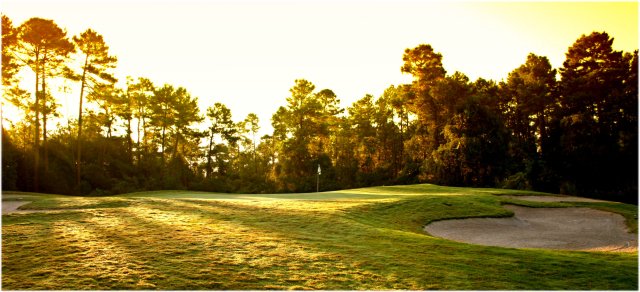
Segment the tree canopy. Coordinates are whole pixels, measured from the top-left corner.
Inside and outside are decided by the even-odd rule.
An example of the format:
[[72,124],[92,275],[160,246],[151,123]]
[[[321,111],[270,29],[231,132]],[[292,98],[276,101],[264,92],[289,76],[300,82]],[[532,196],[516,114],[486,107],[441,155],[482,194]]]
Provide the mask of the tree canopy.
[[[447,73],[442,63],[443,56],[427,43],[406,49],[399,62],[401,71],[414,77],[412,83],[391,85],[378,97],[368,94],[344,108],[333,89],[318,89],[310,80],[296,79],[271,119],[272,133],[257,138],[261,122],[253,112],[245,117],[234,117],[231,109],[209,97],[199,98],[191,95],[187,88],[171,84],[157,85],[145,77],[128,77],[122,89],[113,74],[118,58],[109,54],[108,41],[91,28],[71,38],[52,20],[32,18],[17,27],[3,14],[2,25],[3,97],[20,108],[26,118],[3,131],[3,189],[89,195],[105,195],[144,190],[181,189],[228,192],[307,192],[316,190],[318,165],[322,170],[320,191],[377,185],[425,182],[450,185],[519,188],[604,198],[629,202],[637,201],[638,165],[638,52],[615,51],[612,46],[614,39],[603,31],[580,36],[568,50],[562,67],[553,69],[547,57],[531,53],[501,82],[480,78],[474,81],[461,72]],[[79,117],[69,118],[67,126],[47,129],[47,121],[56,114],[59,94],[47,89],[51,79],[63,79],[80,85]],[[21,88],[16,73],[26,69],[36,79],[32,89]]]

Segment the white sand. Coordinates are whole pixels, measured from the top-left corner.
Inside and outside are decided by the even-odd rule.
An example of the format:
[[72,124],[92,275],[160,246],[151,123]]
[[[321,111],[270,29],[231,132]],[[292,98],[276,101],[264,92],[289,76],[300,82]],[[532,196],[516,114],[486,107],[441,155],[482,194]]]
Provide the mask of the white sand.
[[454,220],[447,220],[434,222],[425,227],[425,231],[432,235],[456,241],[483,245],[520,248],[539,248],[569,250],[602,251],[636,251],[638,246],[638,236],[628,232],[622,216],[618,214],[586,208],[532,208],[508,205],[504,207],[515,213],[514,217],[506,218],[478,218]]
[[17,211],[18,207],[30,203],[29,201],[2,201],[2,214],[6,214]]
[[502,196],[503,197],[507,198],[539,202],[606,202],[606,201],[587,198],[570,196],[534,196],[524,195],[520,196],[506,195]]

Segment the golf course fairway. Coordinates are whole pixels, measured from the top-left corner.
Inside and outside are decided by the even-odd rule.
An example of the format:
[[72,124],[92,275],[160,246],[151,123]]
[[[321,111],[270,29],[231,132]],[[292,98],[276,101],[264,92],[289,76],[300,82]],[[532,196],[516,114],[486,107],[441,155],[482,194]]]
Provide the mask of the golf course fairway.
[[459,188],[423,184],[419,185],[378,187],[308,194],[224,194],[186,191],[160,191],[135,193],[106,197],[75,197],[34,193],[2,192],[3,204],[16,210],[2,208],[2,288],[6,290],[80,290],[93,289],[230,290],[265,289],[384,290],[388,289],[509,290],[638,290],[638,250],[622,252],[555,250],[539,248],[510,248],[463,243],[433,236],[423,230],[430,223],[449,219],[510,217],[514,215],[505,205],[536,208],[556,208],[581,207],[618,214],[623,217],[627,229],[637,237],[637,206],[606,201],[572,202],[537,202],[517,199],[519,195],[544,196],[549,194],[501,189]]

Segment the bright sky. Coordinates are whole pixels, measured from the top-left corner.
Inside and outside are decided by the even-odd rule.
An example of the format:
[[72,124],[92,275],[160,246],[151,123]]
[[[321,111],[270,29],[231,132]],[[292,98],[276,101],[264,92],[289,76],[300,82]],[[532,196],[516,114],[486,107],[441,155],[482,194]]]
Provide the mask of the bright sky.
[[[544,2],[477,2],[394,1],[388,0],[366,1],[297,1],[115,0],[3,0],[0,8],[17,26],[32,16],[52,19],[72,36],[91,28],[103,35],[113,54],[119,58],[117,75],[123,82],[126,76],[147,77],[160,86],[165,83],[184,87],[194,96],[198,96],[202,110],[218,101],[230,107],[235,120],[242,120],[250,111],[259,115],[263,134],[271,132],[270,119],[279,106],[284,104],[295,79],[303,78],[313,82],[318,90],[329,88],[337,94],[344,108],[368,93],[378,96],[389,86],[409,82],[411,77],[400,73],[403,51],[421,44],[430,44],[443,55],[443,64],[449,74],[459,70],[474,80],[479,77],[500,80],[523,63],[530,52],[548,57],[555,68],[561,67],[567,50],[580,35],[603,30],[615,38],[614,48],[630,52],[638,48],[638,2],[570,2],[566,3]],[[57,97],[64,107],[62,114],[77,117],[77,93]]]

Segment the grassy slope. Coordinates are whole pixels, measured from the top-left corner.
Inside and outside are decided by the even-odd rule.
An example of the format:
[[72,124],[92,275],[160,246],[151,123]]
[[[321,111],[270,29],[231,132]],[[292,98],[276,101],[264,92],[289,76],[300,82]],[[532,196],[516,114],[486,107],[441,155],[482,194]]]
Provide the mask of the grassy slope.
[[8,289],[374,289],[638,289],[638,253],[603,253],[496,248],[458,243],[424,235],[422,228],[427,222],[449,218],[511,215],[500,206],[506,202],[534,206],[564,207],[576,205],[591,206],[621,213],[637,233],[637,207],[614,203],[530,203],[491,195],[513,191],[486,189],[452,188],[427,185],[359,189],[315,194],[238,195],[175,191],[140,193],[104,198],[80,198],[44,195],[36,197],[34,203],[23,207],[34,209],[66,209],[56,212],[4,215],[2,231],[2,288]]

